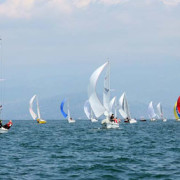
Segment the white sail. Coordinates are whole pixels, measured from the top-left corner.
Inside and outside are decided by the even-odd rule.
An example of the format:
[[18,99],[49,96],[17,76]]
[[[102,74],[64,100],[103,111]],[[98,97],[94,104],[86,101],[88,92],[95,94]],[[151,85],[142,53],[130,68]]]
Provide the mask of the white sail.
[[90,105],[88,100],[87,100],[84,105],[84,111],[88,119],[92,119],[91,118]]
[[148,110],[148,114],[151,119],[156,117],[156,114],[155,114],[153,106],[152,101],[149,103]]
[[125,93],[123,93],[119,100],[119,105],[120,103],[121,109],[119,111],[121,115],[123,118],[127,118],[131,119],[131,117],[129,109],[128,104]]
[[37,107],[37,113],[38,119],[41,119],[40,111],[39,104],[37,96],[36,95]]
[[98,79],[100,75],[104,69],[108,64],[108,62],[107,62],[94,71],[90,78],[88,89],[88,92],[89,102],[94,113],[97,118],[101,116],[106,110],[105,108],[100,101],[96,93],[96,86]]
[[104,106],[106,110],[106,114],[108,115],[111,110],[110,107],[110,68],[109,61],[107,67],[108,67],[106,73],[104,80],[104,84],[103,97],[103,106]]
[[163,113],[161,103],[158,103],[157,108],[158,116],[163,119]]
[[[110,102],[110,106],[109,104],[110,108],[110,114],[113,114],[113,105],[115,110],[116,109],[115,105],[116,97],[113,97],[111,101]],[[116,115],[115,116],[116,118]]]
[[38,117],[37,116],[33,110],[33,104],[34,100],[36,97],[36,95],[35,95],[30,99],[29,106],[30,104],[29,108],[29,111],[31,115],[34,120]]

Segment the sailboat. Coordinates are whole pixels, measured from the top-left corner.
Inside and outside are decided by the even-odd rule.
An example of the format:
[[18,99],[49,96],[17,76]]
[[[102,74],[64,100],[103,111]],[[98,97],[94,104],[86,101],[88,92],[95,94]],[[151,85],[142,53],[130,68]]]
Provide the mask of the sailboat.
[[168,119],[164,118],[163,111],[162,112],[162,107],[161,103],[158,103],[157,108],[158,115],[162,120],[164,122],[168,121],[166,120]]
[[125,120],[124,122],[129,123],[137,123],[137,121],[136,120],[131,118],[130,112],[127,100],[126,95],[127,94],[123,93],[119,100],[119,103],[121,107],[119,110],[119,112],[121,115]]
[[[94,71],[91,76],[89,82],[88,91],[88,95],[89,99],[88,100],[92,109],[93,112],[96,117],[97,118],[98,118],[103,115],[106,117],[101,123],[102,124],[102,128],[108,128],[106,129],[115,128],[119,128],[119,123],[111,122],[110,119],[110,110],[109,106],[110,102],[110,66],[109,62],[107,62],[105,63]],[[96,85],[99,78],[99,77],[105,68],[105,67],[109,67],[108,68],[106,72],[106,75],[104,79],[104,83],[103,100],[103,104],[102,104],[97,95],[96,90]]]
[[148,109],[148,114],[150,118],[151,121],[156,121],[155,117],[157,116],[154,111],[152,100],[149,104]]
[[[2,117],[3,103],[3,96],[4,92],[3,94],[4,85],[1,85],[0,88],[1,88],[0,91],[1,95],[0,99],[1,97],[0,102],[0,119],[2,122]],[[2,49],[2,40],[0,37],[0,59],[1,57],[0,61],[2,67],[2,63],[3,65],[2,61],[2,51],[1,53]],[[6,133],[10,130],[6,128],[5,129],[2,125],[2,127],[0,127],[0,134],[5,133]],[[4,68],[1,67],[0,76],[0,83],[3,83],[4,79],[2,77],[2,73],[3,75],[2,70]]]
[[92,121],[90,122],[98,122],[98,120],[94,118],[93,112],[91,108],[88,100],[87,100],[84,105],[84,111],[88,119]]
[[180,121],[180,95],[177,101],[174,106],[174,114],[176,121]]
[[[39,104],[38,100],[37,95],[35,95],[30,99],[29,106],[29,111],[31,115],[34,120],[37,120],[37,123],[41,124],[45,124],[47,122],[41,118]],[[35,98],[36,100],[37,110],[37,114],[36,114],[33,109],[33,105]]]
[[70,114],[69,105],[69,100],[67,103],[67,109],[68,113],[65,113],[64,109],[65,99],[61,102],[60,109],[62,114],[64,118],[67,118],[68,122],[71,123],[75,123],[75,120],[71,118]]

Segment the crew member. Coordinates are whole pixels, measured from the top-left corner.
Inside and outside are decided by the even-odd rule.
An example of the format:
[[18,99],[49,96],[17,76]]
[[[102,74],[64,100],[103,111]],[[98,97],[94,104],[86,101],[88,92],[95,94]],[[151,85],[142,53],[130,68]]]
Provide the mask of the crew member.
[[4,128],[9,129],[10,129],[13,124],[11,119],[8,123],[3,126]]

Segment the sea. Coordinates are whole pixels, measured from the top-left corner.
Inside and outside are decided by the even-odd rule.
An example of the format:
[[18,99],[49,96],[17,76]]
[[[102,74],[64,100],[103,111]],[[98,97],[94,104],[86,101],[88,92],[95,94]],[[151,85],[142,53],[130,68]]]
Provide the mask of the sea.
[[153,122],[148,121],[144,122],[139,121],[135,124],[131,124],[121,123],[119,129],[101,129],[101,123],[92,123],[87,120],[78,120],[73,125],[64,120],[48,120],[46,124],[38,124],[34,121],[20,121],[16,120],[7,134],[0,134],[0,180],[77,180],[117,180],[162,179],[169,180],[180,179],[180,123],[170,119],[166,122],[159,121]]

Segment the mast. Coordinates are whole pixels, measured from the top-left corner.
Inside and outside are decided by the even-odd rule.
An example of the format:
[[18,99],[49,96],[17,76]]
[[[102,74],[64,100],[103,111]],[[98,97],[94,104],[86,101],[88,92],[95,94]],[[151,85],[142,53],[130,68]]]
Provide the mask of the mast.
[[4,81],[3,76],[3,57],[2,59],[3,55],[2,42],[1,36],[0,39],[0,83],[1,83],[0,87],[1,85],[0,90],[0,119],[3,119],[2,110],[4,102],[3,103],[4,99],[4,93],[3,95],[4,91],[3,90],[4,86],[3,79]]

